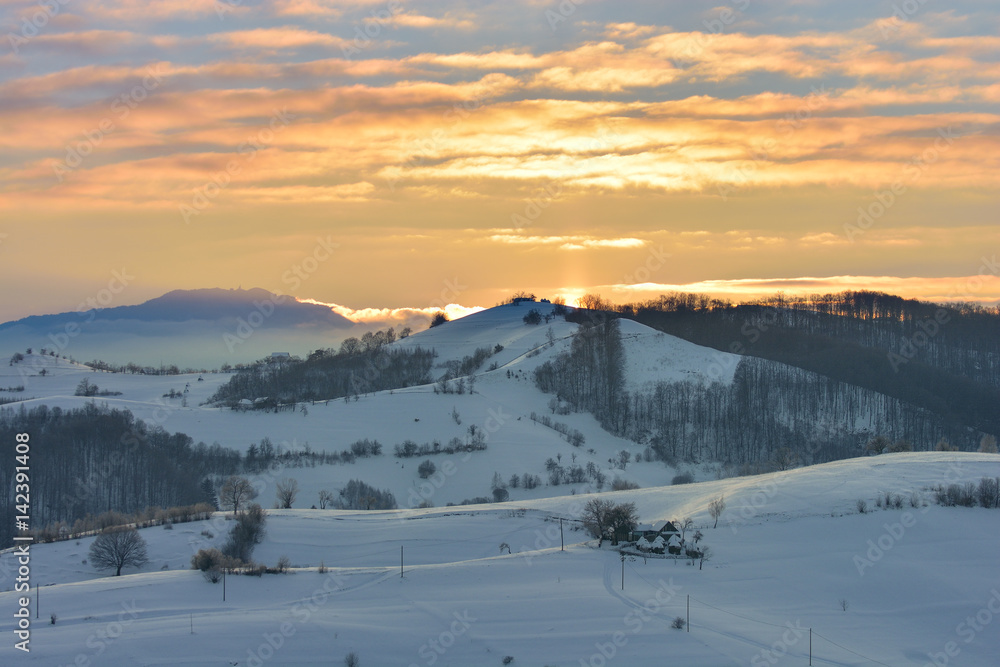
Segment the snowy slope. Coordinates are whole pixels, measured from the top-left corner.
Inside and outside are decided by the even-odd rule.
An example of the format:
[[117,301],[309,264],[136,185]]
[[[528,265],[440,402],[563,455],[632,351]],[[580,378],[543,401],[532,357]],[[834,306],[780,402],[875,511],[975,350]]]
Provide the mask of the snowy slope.
[[[692,514],[715,555],[700,569],[675,560],[631,560],[623,564],[610,548],[599,549],[565,521],[566,552],[560,552],[557,516],[573,520],[586,497],[565,497],[486,506],[392,512],[276,511],[269,513],[268,536],[254,556],[268,564],[287,554],[297,569],[286,575],[227,578],[226,592],[185,568],[193,550],[219,542],[229,523],[224,519],[142,530],[150,548],[151,564],[120,578],[100,577],[84,563],[91,538],[32,548],[33,577],[42,584],[40,621],[34,621],[31,655],[17,653],[7,641],[0,649],[1,664],[208,665],[338,665],[347,651],[357,651],[363,665],[500,665],[507,654],[519,665],[679,664],[684,665],[801,665],[807,663],[811,627],[814,665],[925,665],[951,650],[947,665],[992,665],[1000,651],[1000,636],[990,624],[1000,606],[996,569],[1000,511],[930,506],[857,514],[851,509],[858,497],[872,501],[879,492],[919,493],[927,485],[978,480],[983,475],[1000,476],[1000,458],[995,455],[919,453],[850,460],[771,475],[614,494],[608,497],[638,502],[643,521]],[[720,494],[730,505],[714,531],[704,507]],[[12,587],[11,554],[0,556],[1,589]],[[686,614],[690,595],[691,633],[670,629],[670,621]],[[0,608],[14,608],[13,592],[0,593]],[[399,546],[404,548],[404,577],[399,572]],[[314,569],[322,562],[331,569],[324,575]]]
[[[537,474],[546,480],[545,460],[555,457],[563,466],[595,464],[610,481],[617,475],[644,486],[667,484],[678,471],[659,462],[632,464],[622,471],[608,462],[624,449],[637,457],[644,447],[608,434],[588,413],[552,417],[585,435],[585,446],[574,449],[561,434],[529,419],[532,413],[547,414],[550,397],[534,388],[533,369],[567,348],[576,326],[557,316],[537,326],[526,325],[522,318],[532,307],[549,316],[554,306],[540,303],[495,307],[397,341],[396,346],[432,348],[438,352],[434,376],[443,374],[446,361],[458,361],[481,348],[504,348],[486,360],[477,375],[476,394],[437,394],[434,384],[365,396],[356,401],[335,400],[307,406],[307,412],[236,412],[202,405],[230,375],[219,373],[173,376],[141,376],[96,372],[65,360],[30,354],[21,364],[0,367],[0,387],[25,385],[25,392],[0,396],[27,399],[17,405],[77,408],[92,400],[113,407],[128,409],[147,423],[190,435],[195,441],[214,442],[243,451],[266,436],[286,450],[341,451],[360,438],[373,438],[384,444],[384,456],[357,460],[356,464],[270,471],[256,479],[264,506],[272,504],[276,483],[285,476],[295,478],[302,489],[298,506],[314,505],[320,490],[337,491],[354,478],[392,490],[402,507],[413,507],[426,500],[438,506],[489,495],[494,472],[508,480],[511,475]],[[641,381],[688,378],[707,369],[721,353],[700,348],[634,323],[622,322],[629,374]],[[393,446],[409,439],[421,444],[467,437],[470,424],[482,429],[488,436],[488,451],[456,456],[440,455],[433,460],[440,469],[447,461],[458,471],[441,484],[429,487],[416,473],[421,459],[398,460],[392,456]],[[597,491],[592,483],[510,490],[512,500]],[[103,389],[123,392],[121,396],[90,399],[72,395],[83,377]],[[162,396],[169,391],[187,392],[186,407],[181,399]]]

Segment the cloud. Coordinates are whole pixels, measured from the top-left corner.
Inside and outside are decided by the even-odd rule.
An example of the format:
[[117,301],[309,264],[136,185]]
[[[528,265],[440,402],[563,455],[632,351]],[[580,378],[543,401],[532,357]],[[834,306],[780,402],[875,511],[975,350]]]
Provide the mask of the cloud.
[[433,17],[415,13],[406,12],[395,15],[392,20],[393,24],[406,27],[424,29],[450,28],[462,30],[471,30],[477,27],[475,21],[467,17],[461,17],[450,14],[440,17]]
[[333,5],[337,4],[326,0],[276,0],[272,5],[271,10],[275,16],[288,17],[339,17],[343,12]]
[[475,306],[469,307],[454,303],[421,307],[375,308],[366,308],[356,309],[333,303],[327,303],[311,299],[296,299],[300,302],[326,306],[338,314],[357,324],[385,326],[411,326],[415,324],[428,324],[435,313],[444,311],[450,320],[455,320],[482,311],[483,307]]
[[305,30],[292,26],[279,27],[217,33],[210,36],[210,41],[232,48],[243,49],[261,49],[267,51],[275,51],[285,49],[296,49],[309,46],[320,46],[340,49],[350,41],[335,36],[310,30]]
[[579,235],[551,236],[527,236],[516,233],[504,232],[493,234],[487,238],[491,241],[498,243],[513,245],[540,246],[553,245],[562,250],[580,250],[600,248],[623,249],[644,247],[648,242],[635,238],[597,238]]

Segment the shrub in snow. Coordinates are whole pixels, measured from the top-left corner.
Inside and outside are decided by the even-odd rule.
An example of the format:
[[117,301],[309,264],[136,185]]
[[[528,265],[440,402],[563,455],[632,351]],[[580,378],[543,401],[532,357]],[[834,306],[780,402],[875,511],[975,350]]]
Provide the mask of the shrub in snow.
[[686,484],[693,483],[694,479],[693,475],[689,471],[684,473],[680,474],[673,477],[672,482],[673,485]]
[[356,653],[351,652],[346,655],[344,659],[344,663],[345,667],[359,667],[360,663],[359,658]]
[[285,555],[282,555],[277,562],[276,569],[278,573],[286,573],[290,567],[291,563],[289,557]]
[[616,476],[612,482],[611,489],[612,491],[633,490],[641,488],[638,484],[629,481]]
[[221,550],[223,554],[233,559],[243,562],[248,562],[254,549],[264,538],[266,517],[261,506],[253,502],[245,512],[239,515],[226,543]]
[[671,628],[680,630],[684,628],[686,624],[686,620],[682,617],[678,616],[671,622]]
[[435,464],[431,460],[426,460],[418,466],[418,474],[422,479],[426,479],[435,473],[437,469]]
[[863,514],[867,512],[867,503],[864,499],[859,499],[856,503],[856,508],[859,513]]

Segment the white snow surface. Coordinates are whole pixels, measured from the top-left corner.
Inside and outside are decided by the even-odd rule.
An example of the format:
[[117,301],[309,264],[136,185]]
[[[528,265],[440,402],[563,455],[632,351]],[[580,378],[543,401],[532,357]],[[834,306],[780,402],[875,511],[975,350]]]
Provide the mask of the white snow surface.
[[[601,549],[574,526],[585,495],[458,508],[373,512],[269,510],[266,537],[254,557],[268,565],[287,554],[294,566],[288,575],[227,576],[226,592],[187,568],[193,550],[220,543],[230,523],[221,512],[213,520],[142,529],[152,560],[142,570],[126,570],[122,577],[102,576],[84,563],[92,538],[31,547],[32,581],[41,583],[41,620],[33,621],[30,654],[14,650],[11,632],[0,650],[0,664],[80,665],[338,665],[349,651],[357,652],[362,665],[498,665],[509,654],[516,665],[649,664],[712,665],[805,665],[812,627],[815,665],[926,665],[952,652],[948,665],[992,665],[1000,651],[1000,635],[994,630],[1000,595],[996,566],[1000,511],[928,506],[856,514],[854,503],[886,491],[928,497],[923,487],[1000,475],[1000,459],[993,454],[919,453],[850,460],[763,476],[608,494],[611,499],[636,502],[643,520],[691,515],[713,554],[701,570],[686,560],[636,559],[623,563],[607,544]],[[0,609],[16,609],[14,553],[0,556],[3,587]],[[714,530],[706,506],[718,495],[726,496],[728,508]],[[670,628],[673,618],[686,616],[691,595],[691,632]],[[563,517],[565,551],[561,551],[558,517]]]
[[[513,665],[804,665],[808,660],[810,627],[815,665],[995,665],[1000,646],[999,510],[929,506],[928,486],[1000,476],[1000,456],[963,453],[906,453],[843,461],[766,475],[664,487],[677,471],[658,462],[632,462],[622,471],[607,462],[622,448],[638,455],[643,447],[611,436],[587,414],[550,415],[586,436],[584,447],[574,449],[560,434],[529,419],[531,412],[546,414],[549,397],[533,387],[532,369],[566,348],[575,326],[558,319],[532,327],[520,321],[532,306],[547,314],[552,306],[524,304],[490,309],[397,342],[437,349],[437,367],[487,346],[504,345],[479,371],[474,395],[436,394],[432,385],[307,406],[308,413],[240,413],[202,405],[228,374],[148,377],[102,373],[36,353],[17,366],[0,365],[0,390],[24,384],[25,392],[0,392],[0,396],[71,409],[91,400],[72,395],[81,378],[124,394],[95,400],[130,410],[150,424],[243,450],[265,437],[286,448],[340,451],[361,437],[379,439],[386,453],[354,464],[277,470],[255,477],[263,506],[272,505],[276,481],[292,476],[302,488],[293,510],[268,510],[267,536],[253,557],[269,566],[286,554],[294,565],[290,574],[226,578],[226,593],[187,568],[196,549],[221,545],[232,522],[221,512],[208,521],[142,529],[151,562],[113,578],[85,563],[93,537],[31,547],[31,584],[40,584],[40,619],[32,618],[30,654],[14,649],[13,615],[18,603],[16,554],[0,554],[0,606],[6,619],[0,665],[338,665],[353,650],[363,666],[498,665],[509,655]],[[509,503],[452,507],[445,504],[490,494],[490,478],[528,472],[545,478],[544,461],[559,456],[563,465],[591,463],[643,486],[638,490],[601,494],[618,502],[635,502],[643,523],[691,516],[713,554],[700,568],[672,558],[622,561],[606,542],[601,549],[579,529],[580,508],[596,489],[589,484],[512,488]],[[729,381],[735,364],[726,356],[628,322],[623,322],[630,388],[667,380]],[[338,492],[352,477],[392,491],[404,509],[428,499],[434,508],[378,512],[310,510],[320,488]],[[470,423],[489,431],[488,451],[431,458],[444,473],[422,481],[415,470],[422,458],[396,460],[391,448],[408,437],[420,444],[465,436]],[[905,498],[904,508],[857,514],[856,503],[889,491]],[[722,495],[728,506],[714,529],[707,505]],[[686,615],[690,595],[691,632],[670,628],[672,620]],[[188,388],[187,407],[163,393]],[[693,467],[697,479],[711,479],[708,467]],[[559,549],[561,516],[566,551]]]

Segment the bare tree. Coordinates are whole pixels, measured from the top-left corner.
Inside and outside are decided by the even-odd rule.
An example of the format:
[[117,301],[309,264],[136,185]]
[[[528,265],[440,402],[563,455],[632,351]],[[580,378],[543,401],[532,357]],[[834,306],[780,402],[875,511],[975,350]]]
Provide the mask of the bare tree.
[[711,549],[707,546],[703,546],[700,551],[699,566],[699,570],[701,570],[703,566],[704,562],[710,560],[713,555]]
[[123,567],[130,566],[140,567],[148,562],[146,543],[135,528],[113,527],[104,530],[95,540],[89,549],[89,559],[96,569],[115,569],[115,576],[120,576]]
[[327,490],[321,490],[319,493],[319,503],[320,509],[326,509],[328,505],[332,504],[335,498],[334,494]]
[[245,477],[233,475],[229,477],[223,484],[220,494],[221,501],[224,508],[233,510],[234,515],[239,513],[241,505],[257,497],[258,493],[249,480]]
[[277,487],[277,498],[282,509],[290,509],[297,496],[299,489],[297,481],[291,478],[286,478],[278,482]]
[[689,517],[684,518],[679,520],[675,520],[674,523],[675,527],[681,531],[681,541],[684,542],[685,540],[685,534],[687,530],[691,528],[694,524],[693,519]]
[[598,498],[594,498],[587,502],[583,509],[582,520],[586,528],[594,537],[598,537],[601,544],[609,527],[608,516],[610,511],[614,506],[613,501]]
[[715,522],[713,528],[716,528],[719,518],[727,506],[723,495],[709,503],[709,511],[711,516]]
[[614,506],[608,513],[608,522],[612,530],[612,544],[618,544],[618,535],[625,531],[630,531],[634,529],[638,521],[638,512],[635,503],[622,503]]

